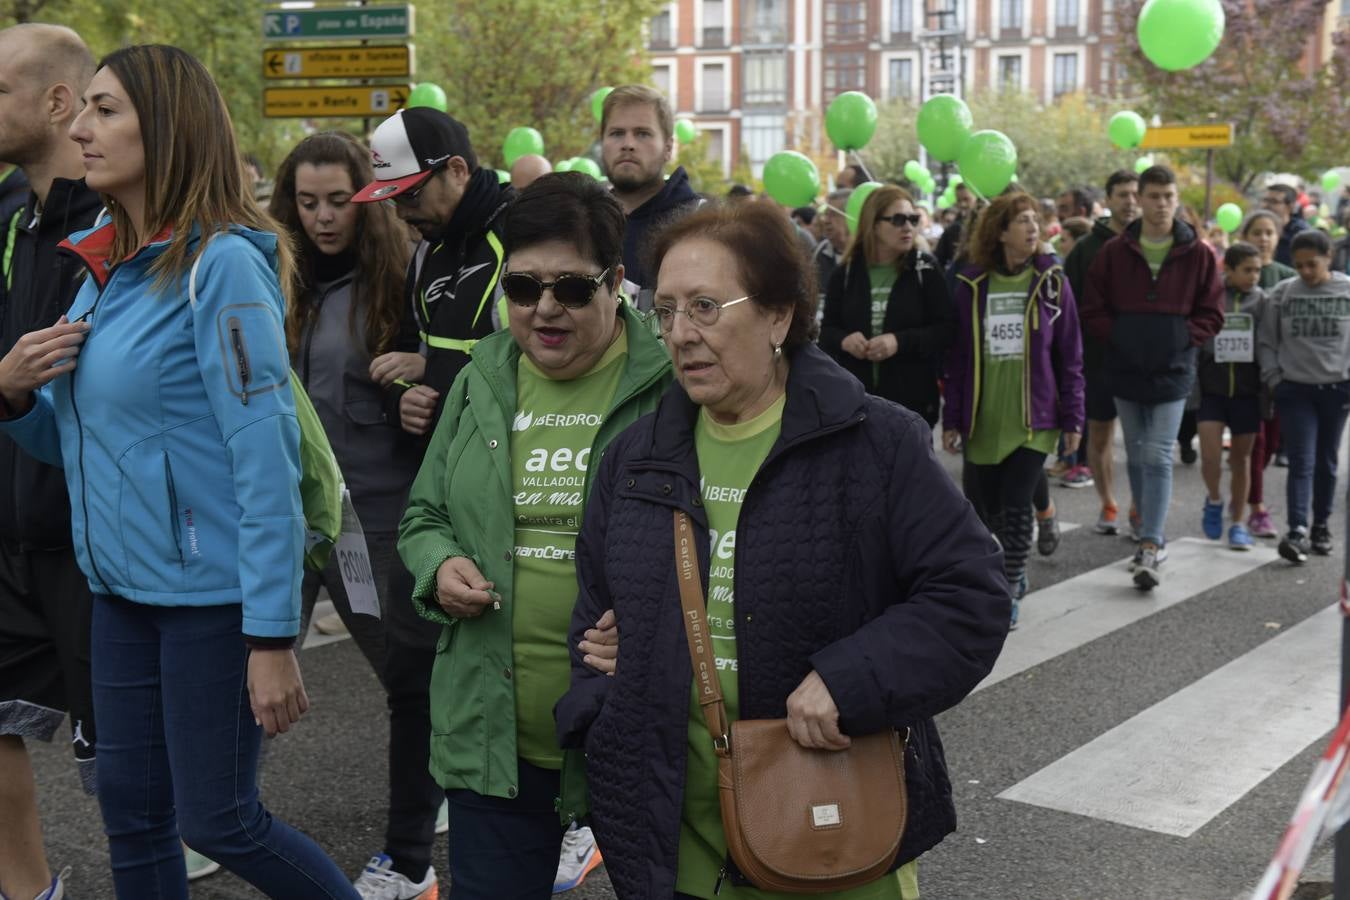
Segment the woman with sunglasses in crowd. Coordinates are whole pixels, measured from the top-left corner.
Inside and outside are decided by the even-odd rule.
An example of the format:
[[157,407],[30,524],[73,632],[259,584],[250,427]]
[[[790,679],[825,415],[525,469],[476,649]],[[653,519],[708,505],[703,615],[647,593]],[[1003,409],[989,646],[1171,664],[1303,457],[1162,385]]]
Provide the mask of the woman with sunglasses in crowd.
[[826,288],[820,338],[821,347],[864,384],[868,392],[898,403],[922,415],[931,428],[937,422],[939,411],[938,379],[942,359],[954,338],[954,318],[947,284],[934,257],[916,247],[921,219],[907,191],[889,184],[874,190],[862,206],[853,240]]
[[[552,709],[569,684],[569,625],[577,591],[574,548],[594,469],[613,437],[655,407],[672,374],[668,355],[657,338],[620,295],[625,217],[616,199],[594,179],[578,173],[555,173],[536,180],[507,210],[503,236],[508,328],[481,341],[449,392],[401,525],[399,550],[415,581],[412,598],[421,614],[443,625],[431,682],[432,774],[447,789],[451,878],[456,898],[548,897],[553,889],[564,831],[554,799],[560,796],[563,760]],[[618,644],[609,613],[599,618],[579,648],[599,670],[613,660]],[[569,779],[562,819],[574,810]]]

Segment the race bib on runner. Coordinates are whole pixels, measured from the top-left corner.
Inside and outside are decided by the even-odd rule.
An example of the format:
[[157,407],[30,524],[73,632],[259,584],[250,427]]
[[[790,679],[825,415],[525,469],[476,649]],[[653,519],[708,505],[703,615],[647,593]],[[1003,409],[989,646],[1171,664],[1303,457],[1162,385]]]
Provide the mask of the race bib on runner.
[[1253,317],[1248,314],[1227,314],[1222,329],[1215,338],[1215,360],[1219,363],[1254,363],[1254,326]]
[[986,350],[989,356],[996,358],[1022,357],[1024,349],[1024,326],[1026,297],[1020,294],[992,294],[988,301],[985,329]]

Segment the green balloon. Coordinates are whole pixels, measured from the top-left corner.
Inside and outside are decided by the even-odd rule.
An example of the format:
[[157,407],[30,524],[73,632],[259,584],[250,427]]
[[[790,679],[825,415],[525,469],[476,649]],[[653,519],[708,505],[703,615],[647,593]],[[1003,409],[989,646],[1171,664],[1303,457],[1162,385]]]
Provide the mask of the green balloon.
[[1018,161],[1016,148],[1007,136],[995,130],[982,130],[972,134],[962,148],[958,162],[964,183],[985,197],[994,197],[1007,187],[1016,171]]
[[544,142],[540,133],[532,127],[516,127],[509,132],[503,144],[503,153],[504,161],[508,168],[521,156],[532,154],[543,155],[544,151]]
[[600,166],[593,160],[587,157],[576,157],[571,162],[570,172],[580,172],[588,175],[597,180],[602,180],[602,172]]
[[1230,234],[1239,228],[1243,219],[1243,211],[1238,205],[1230,202],[1222,204],[1216,211],[1216,222],[1223,231]]
[[940,162],[948,162],[957,160],[966,141],[970,137],[973,120],[969,109],[963,100],[950,94],[933,96],[923,104],[917,116],[916,125],[919,139],[932,158]]
[[847,151],[861,149],[870,141],[877,127],[878,115],[876,105],[870,97],[859,91],[848,91],[837,96],[829,105],[825,118],[827,134],[838,149]]
[[597,123],[601,122],[603,115],[603,108],[605,99],[615,88],[606,86],[598,89],[593,92],[590,99],[592,113],[594,118]]
[[845,207],[845,216],[850,232],[856,229],[862,208],[867,199],[874,191],[882,186],[879,182],[869,181],[857,186],[852,191]]
[[779,151],[766,162],[763,172],[763,181],[766,192],[776,201],[790,208],[807,205],[813,201],[819,191],[820,179],[816,165],[807,157],[795,151]]
[[1155,65],[1164,70],[1177,71],[1191,68],[1207,60],[1222,41],[1225,25],[1225,14],[1220,0],[1147,0],[1138,15],[1137,34],[1142,52]]
[[439,85],[429,82],[425,82],[415,85],[409,96],[407,103],[407,108],[422,107],[432,108],[442,112],[447,111],[447,97],[444,91]]
[[918,183],[922,181],[922,174],[924,170],[921,164],[914,160],[909,160],[904,164],[903,171],[905,178],[912,182]]
[[1138,113],[1126,110],[1115,113],[1108,122],[1108,135],[1113,144],[1122,149],[1131,149],[1140,145],[1145,135],[1147,128],[1146,122]]
[[682,118],[675,121],[675,135],[678,141],[682,143],[688,143],[693,141],[697,138],[698,132],[696,125],[689,119]]
[[574,158],[568,158],[566,159],[560,160],[555,163],[553,169],[554,172],[566,172],[571,170],[574,162]]
[[955,202],[955,197],[953,189],[949,187],[941,193],[937,199],[936,204],[939,209],[945,209],[951,207]]
[[926,174],[920,179],[919,186],[923,193],[931,194],[936,190],[936,179],[930,174]]
[[1154,165],[1154,160],[1152,155],[1146,155],[1137,158],[1134,164],[1134,171],[1139,174]]
[[964,183],[964,179],[959,173],[951,176],[948,183],[954,188]]
[[1339,173],[1334,170],[1329,170],[1321,177],[1321,184],[1324,191],[1330,193],[1334,192],[1341,184],[1341,178]]
[[510,173],[505,170],[497,169],[499,170],[495,170],[498,178],[499,184],[504,184],[510,182]]

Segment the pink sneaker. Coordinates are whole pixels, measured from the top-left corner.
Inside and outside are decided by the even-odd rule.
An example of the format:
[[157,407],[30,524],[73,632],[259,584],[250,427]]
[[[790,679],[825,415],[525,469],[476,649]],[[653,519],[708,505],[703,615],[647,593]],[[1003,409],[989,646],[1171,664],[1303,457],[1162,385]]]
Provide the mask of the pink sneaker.
[[1274,538],[1280,536],[1268,512],[1262,511],[1252,513],[1248,521],[1248,530],[1254,537],[1265,538]]

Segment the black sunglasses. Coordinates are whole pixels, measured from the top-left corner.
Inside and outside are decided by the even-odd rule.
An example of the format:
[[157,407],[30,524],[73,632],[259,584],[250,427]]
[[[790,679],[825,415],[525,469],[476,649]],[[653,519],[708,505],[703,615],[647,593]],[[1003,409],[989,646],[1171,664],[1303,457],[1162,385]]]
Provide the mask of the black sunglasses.
[[888,217],[884,216],[878,217],[878,222],[888,222],[893,226],[898,228],[903,226],[906,223],[913,227],[918,227],[921,221],[921,216],[917,214],[908,214],[898,213]]
[[556,302],[568,309],[577,309],[587,306],[610,273],[611,268],[607,268],[597,276],[574,273],[561,274],[553,282],[544,282],[525,272],[505,273],[501,279],[501,286],[508,300],[519,306],[530,307],[538,304],[545,289],[551,289]]

